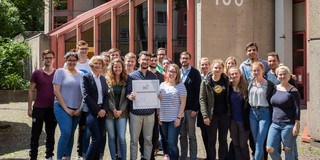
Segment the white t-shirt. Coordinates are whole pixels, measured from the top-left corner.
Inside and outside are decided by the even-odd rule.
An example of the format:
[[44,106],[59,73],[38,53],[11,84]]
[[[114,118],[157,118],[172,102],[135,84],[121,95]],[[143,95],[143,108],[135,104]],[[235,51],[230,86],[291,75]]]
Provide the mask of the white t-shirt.
[[[75,65],[75,69],[76,69],[84,73],[85,74],[91,72],[91,69],[89,65],[89,59],[86,59],[88,60],[84,63],[80,63],[78,60],[76,67]],[[64,67],[65,68],[67,64],[65,62]]]
[[89,65],[89,59],[87,59],[86,63],[80,63],[78,60],[76,67],[75,68],[80,71],[84,73],[85,74],[91,72],[91,69]]

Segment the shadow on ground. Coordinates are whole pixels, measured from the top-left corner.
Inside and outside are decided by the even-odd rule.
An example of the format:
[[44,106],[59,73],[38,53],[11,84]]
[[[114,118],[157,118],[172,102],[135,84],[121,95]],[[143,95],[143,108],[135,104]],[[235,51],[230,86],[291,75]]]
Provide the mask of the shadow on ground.
[[[0,126],[7,126],[0,129],[0,140],[1,144],[0,147],[0,156],[8,154],[22,150],[29,150],[30,148],[30,137],[31,127],[25,123],[10,122],[4,121],[0,121]],[[39,142],[39,146],[41,145],[45,145],[45,133],[43,132],[42,131]]]
[[26,159],[20,158],[3,158],[5,159],[0,159],[2,160],[6,159],[13,160],[29,160],[29,158],[24,158]]

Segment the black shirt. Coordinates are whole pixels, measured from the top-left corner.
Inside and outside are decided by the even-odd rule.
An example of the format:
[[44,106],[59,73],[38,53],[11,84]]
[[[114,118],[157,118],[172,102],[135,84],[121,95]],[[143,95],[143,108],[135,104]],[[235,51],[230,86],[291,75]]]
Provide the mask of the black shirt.
[[212,90],[213,88],[214,94],[214,100],[215,98],[214,107],[214,111],[213,115],[219,116],[227,114],[227,104],[226,99],[227,85],[225,81],[221,77],[218,81],[214,81],[211,77]]

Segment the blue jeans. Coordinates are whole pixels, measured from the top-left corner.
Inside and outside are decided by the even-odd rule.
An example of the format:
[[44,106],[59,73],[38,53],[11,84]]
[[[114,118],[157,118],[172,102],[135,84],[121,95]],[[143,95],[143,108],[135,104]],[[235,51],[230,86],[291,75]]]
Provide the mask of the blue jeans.
[[90,141],[91,134],[89,129],[87,125],[86,126],[84,132],[83,139],[83,143],[82,147],[83,145],[82,152],[82,157],[86,157]]
[[272,123],[269,129],[267,141],[267,146],[274,149],[275,150],[271,153],[269,153],[272,159],[275,160],[281,160],[281,157],[278,151],[278,146],[279,148],[281,141],[283,144],[284,148],[288,148],[291,150],[289,151],[285,151],[285,159],[288,160],[294,160],[295,158],[295,148],[296,140],[297,136],[293,136],[292,130],[293,130],[294,125],[292,124],[280,124]]
[[250,110],[249,121],[250,119],[250,126],[253,137],[255,144],[255,152],[254,159],[257,160],[263,160],[264,158],[264,152],[263,148],[264,142],[267,136],[268,130],[271,123],[271,118],[270,111],[268,107],[264,108],[258,108],[252,107]]
[[[88,146],[89,148],[91,134],[89,129],[87,125],[86,126],[84,131],[83,140],[82,156],[82,157],[86,157],[87,156]],[[105,146],[106,142],[106,134],[103,134],[101,138],[100,151],[100,157],[103,157],[104,153]],[[83,113],[88,114],[87,112],[83,112]]]
[[168,122],[162,122],[162,125],[160,126],[160,130],[162,137],[162,138],[165,142],[165,144],[162,145],[167,145],[167,152],[171,160],[178,160],[179,158],[179,149],[177,145],[178,141],[178,138],[182,125],[181,125],[184,119],[185,118],[181,118],[180,125],[179,127],[175,128],[174,125],[174,121]]
[[105,126],[106,120],[105,122],[105,117],[101,118],[97,118],[96,115],[95,115],[90,112],[89,112],[87,116],[86,123],[90,131],[92,138],[91,144],[89,146],[86,159],[88,160],[99,159],[100,155],[100,147],[102,143],[102,138],[105,133]]
[[56,102],[55,104],[54,102],[54,113],[58,124],[60,129],[61,135],[59,139],[57,150],[57,159],[62,159],[63,155],[65,154],[66,157],[70,157],[71,155],[74,139],[74,133],[78,123],[80,119],[80,116],[74,117],[69,116],[65,111],[60,104]]
[[[127,125],[127,118],[122,118],[118,119],[106,119],[106,123],[108,134],[108,141],[110,153],[113,160],[116,159],[116,137],[115,133],[117,133],[117,136],[119,141],[121,153],[121,157],[122,159],[126,159],[127,151],[126,140],[125,136]],[[115,132],[115,127],[118,130],[116,131]]]

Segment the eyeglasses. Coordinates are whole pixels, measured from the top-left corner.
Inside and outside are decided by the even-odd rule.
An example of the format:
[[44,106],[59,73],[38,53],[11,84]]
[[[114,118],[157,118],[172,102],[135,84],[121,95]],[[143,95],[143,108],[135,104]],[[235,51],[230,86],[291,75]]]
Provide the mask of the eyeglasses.
[[43,59],[47,60],[51,60],[55,58],[53,57],[46,57]]
[[96,65],[102,65],[102,63],[100,62],[96,62],[92,64]]
[[73,63],[78,61],[76,60],[67,60],[67,62],[72,62]]
[[150,59],[141,59],[141,61],[150,61]]
[[79,48],[79,50],[84,51],[88,50],[88,48]]
[[189,60],[189,58],[180,58],[183,60]]
[[111,57],[119,57],[119,54],[115,53],[116,54],[110,54]]

